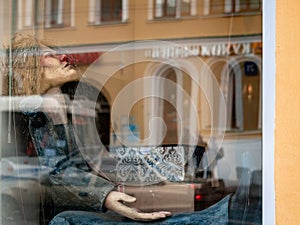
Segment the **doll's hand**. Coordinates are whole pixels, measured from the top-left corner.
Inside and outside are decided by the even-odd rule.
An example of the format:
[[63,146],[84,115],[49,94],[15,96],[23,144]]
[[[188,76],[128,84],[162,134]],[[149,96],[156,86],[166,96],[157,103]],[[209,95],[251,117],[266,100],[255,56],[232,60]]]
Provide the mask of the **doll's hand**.
[[105,207],[115,212],[120,214],[133,220],[140,221],[148,221],[160,219],[164,218],[171,215],[171,212],[161,211],[148,213],[140,212],[137,209],[129,207],[122,203],[132,203],[136,201],[136,198],[121,192],[113,191],[108,194],[108,195],[104,203]]

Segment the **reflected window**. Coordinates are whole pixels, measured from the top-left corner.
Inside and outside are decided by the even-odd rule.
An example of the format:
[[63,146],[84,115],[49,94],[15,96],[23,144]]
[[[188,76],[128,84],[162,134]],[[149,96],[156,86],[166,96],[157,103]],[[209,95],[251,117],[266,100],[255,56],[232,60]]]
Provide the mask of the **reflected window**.
[[178,18],[186,16],[192,16],[196,14],[196,1],[194,0],[154,0],[154,12],[155,10],[154,17],[157,18]]
[[235,12],[243,12],[260,11],[261,9],[261,0],[241,0],[237,1],[237,0],[235,2],[236,9],[235,7]]
[[122,0],[102,0],[101,3],[101,20],[104,21],[121,21],[122,17]]
[[261,102],[260,97],[260,74],[259,69],[256,63],[252,61],[243,61],[232,67],[230,66],[228,74],[223,73],[221,76],[221,87],[226,101],[227,111],[227,131],[242,131],[259,130],[261,127],[261,112],[260,106]]
[[47,0],[43,1],[31,0],[19,0],[17,1],[13,1],[14,8],[17,10],[14,16],[15,16],[14,24],[17,30],[32,28],[51,28],[56,27],[54,28],[62,27],[60,28],[74,26],[74,9],[75,4],[74,0]]
[[122,22],[126,22],[128,18],[128,11],[127,7],[128,3],[128,0],[90,0],[89,5],[90,10],[89,11],[89,22],[94,25],[98,25],[104,23],[116,22],[118,23]]
[[71,26],[71,21],[72,15],[71,10],[73,3],[74,5],[73,1],[69,0],[46,0],[45,3],[45,27],[47,28],[54,27]]
[[[262,122],[261,117],[261,59],[258,55],[254,57],[232,57],[231,59],[225,58],[214,58],[208,64],[220,86],[226,105],[226,132],[260,131]],[[206,130],[211,128],[212,118],[219,118],[219,113],[210,115],[211,112],[208,105],[206,97],[201,95],[201,113],[202,129]],[[220,105],[219,100],[215,96],[213,105]],[[202,81],[208,86],[212,84],[207,80],[203,79]],[[209,95],[213,95],[213,93],[208,93]]]
[[261,0],[206,0],[204,3],[205,7],[209,6],[210,10],[210,14],[218,14],[231,13],[260,12],[261,10]]
[[[33,33],[38,38],[51,39],[61,47],[55,54],[42,54],[44,58],[49,57],[60,61],[58,69],[72,71],[78,58],[77,68],[82,79],[59,86],[64,94],[61,103],[57,104],[57,109],[63,108],[61,116],[65,119],[52,124],[50,114],[56,105],[42,105],[32,101],[19,104],[19,96],[9,96],[9,92],[26,85],[30,88],[36,85],[29,85],[31,75],[37,75],[35,63],[40,61],[41,54],[30,46],[20,50],[23,55],[18,56],[14,46],[7,50],[8,55],[5,86],[7,93],[4,98],[7,108],[2,103],[2,160],[7,163],[6,177],[2,176],[1,182],[9,188],[0,194],[10,194],[12,198],[8,203],[16,203],[15,209],[27,209],[20,221],[36,214],[35,224],[40,224],[45,218],[45,225],[60,211],[80,210],[93,211],[99,204],[99,198],[94,198],[89,190],[101,190],[103,185],[95,180],[105,175],[114,182],[112,186],[136,197],[141,210],[172,210],[172,214],[183,211],[186,219],[191,221],[192,216],[225,198],[234,209],[228,213],[228,203],[223,208],[225,216],[240,224],[252,223],[261,224],[262,178],[262,150],[261,109],[262,54],[252,50],[262,47],[261,39],[262,33],[259,23],[261,0],[154,0],[134,1],[124,0],[90,0],[86,1],[66,0],[16,0],[2,1],[9,16],[8,21],[14,21],[24,33]],[[58,167],[67,183],[55,183],[48,186],[51,193],[39,193],[43,188],[37,185],[49,185],[39,181],[40,175],[29,159],[40,165],[52,167],[63,153],[69,154],[73,150],[90,154],[78,154],[79,158],[66,158]],[[15,210],[6,210],[2,215],[16,224],[22,224],[14,218]],[[219,27],[230,24],[238,14],[240,23],[234,23],[233,33]],[[17,27],[3,22],[7,29],[3,31],[4,36],[10,37]],[[92,173],[84,177],[77,176],[68,166]],[[212,19],[196,16],[197,10],[200,15],[203,6]],[[118,186],[119,183],[138,181],[139,185]],[[23,193],[27,181],[32,182],[34,187]],[[82,168],[81,162],[87,165],[94,162],[95,168]],[[75,20],[81,22],[77,29],[70,29]],[[21,116],[34,117],[31,122],[21,120]],[[107,152],[99,145],[99,138],[107,148]],[[130,10],[132,24],[126,24]],[[240,197],[234,206],[232,196]],[[29,61],[28,71],[22,63]],[[48,64],[44,63],[42,68],[48,71]],[[108,214],[119,220],[118,214]],[[11,65],[18,65],[11,73]],[[39,56],[31,60],[26,60],[34,55]],[[14,176],[19,181],[11,183]],[[83,215],[76,220],[86,219]],[[208,214],[215,222],[215,216]],[[228,126],[224,132],[225,121]],[[74,100],[75,90],[78,94]],[[31,129],[31,133],[23,131]],[[32,196],[38,198],[34,202]]]
[[155,17],[175,17],[176,15],[176,0],[155,0],[155,8],[156,10]]

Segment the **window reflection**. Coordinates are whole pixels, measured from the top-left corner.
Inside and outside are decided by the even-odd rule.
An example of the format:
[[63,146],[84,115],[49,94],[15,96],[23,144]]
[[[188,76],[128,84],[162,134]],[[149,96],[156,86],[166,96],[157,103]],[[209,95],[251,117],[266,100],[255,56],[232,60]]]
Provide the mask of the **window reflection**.
[[[12,96],[12,87],[21,79],[26,70],[20,67],[17,74],[8,67],[20,62],[26,62],[26,56],[41,56],[31,51],[16,60],[11,60],[15,49],[5,49],[8,59],[3,65],[7,66],[4,77],[1,100],[1,158],[3,189],[2,193],[17,213],[16,218],[9,209],[3,211],[7,221],[13,218],[17,224],[30,221],[29,215],[35,215],[33,224],[48,223],[58,213],[75,209],[88,210],[82,206],[89,203],[91,191],[101,192],[101,185],[85,190],[79,181],[86,181],[92,173],[94,180],[104,177],[116,185],[116,190],[135,195],[139,200],[131,205],[147,211],[170,210],[175,216],[167,219],[182,218],[183,212],[188,214],[188,219],[197,219],[195,215],[210,206],[220,207],[226,205],[229,200],[235,202],[228,213],[228,206],[216,211],[216,217],[209,213],[208,218],[228,219],[239,223],[256,222],[261,225],[262,177],[261,90],[262,72],[262,53],[261,0],[147,0],[139,1],[117,0],[113,1],[101,0],[80,1],[76,0],[20,0],[3,2],[4,7],[0,12],[6,11],[11,23],[2,22],[5,46],[10,46],[12,34],[18,32],[22,34],[33,34],[34,39],[53,39],[58,42],[57,55],[49,58],[60,59],[64,68],[71,67],[81,71],[78,79],[60,86],[65,102],[55,109],[67,111],[68,126],[40,126],[48,117],[40,112],[36,114],[25,113],[17,107],[24,96]],[[57,171],[57,162],[66,167],[60,168],[69,184],[67,194],[60,194],[64,184],[58,183],[52,184],[40,182],[43,175],[52,170]],[[71,156],[64,157],[63,152],[68,152],[67,145],[83,151],[70,161]],[[64,165],[71,165],[91,173],[80,180],[75,172]],[[28,116],[35,116],[36,127],[29,126]],[[37,148],[34,144],[30,134],[34,134],[39,144]],[[79,195],[84,205],[72,200]],[[31,96],[28,104],[34,106]],[[80,222],[84,216],[79,216],[76,222]],[[28,80],[18,83],[21,87]],[[83,90],[78,89],[79,84],[83,85]],[[61,201],[56,205],[57,195]],[[81,190],[73,193],[72,188]]]
[[118,20],[116,21],[121,21],[122,15],[122,0],[115,0],[111,1],[107,0],[101,0],[101,17],[102,21],[113,21]]

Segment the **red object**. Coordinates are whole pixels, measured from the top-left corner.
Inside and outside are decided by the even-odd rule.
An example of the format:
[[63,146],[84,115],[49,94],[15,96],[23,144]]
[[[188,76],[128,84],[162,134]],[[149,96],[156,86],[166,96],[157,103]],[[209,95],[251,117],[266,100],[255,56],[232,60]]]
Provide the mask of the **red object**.
[[29,156],[37,156],[37,152],[36,151],[33,143],[32,140],[29,140],[27,146],[26,151],[26,155]]
[[195,196],[195,200],[200,201],[202,198],[203,197],[199,194],[198,194],[196,195]]
[[78,53],[68,54],[67,56],[69,61],[72,62],[76,62],[76,65],[80,66],[81,65],[89,65],[94,62],[94,61],[98,59],[99,56],[101,56],[101,53],[99,52],[92,52],[88,53]]

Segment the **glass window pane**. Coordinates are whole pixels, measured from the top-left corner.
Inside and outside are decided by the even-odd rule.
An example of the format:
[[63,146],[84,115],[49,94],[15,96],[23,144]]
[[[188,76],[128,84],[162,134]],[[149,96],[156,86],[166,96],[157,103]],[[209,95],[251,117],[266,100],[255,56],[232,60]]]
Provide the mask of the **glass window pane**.
[[35,11],[37,12],[37,16],[36,25],[39,26],[43,26],[46,28],[56,28],[69,27],[71,26],[71,22],[72,14],[71,9],[73,6],[71,0],[49,0],[44,2],[44,4],[38,3],[37,1],[37,8]]
[[112,1],[106,0],[101,0],[101,9],[102,21],[120,21],[122,17],[122,0],[116,0]]
[[251,0],[250,3],[250,9],[257,9],[255,10],[260,9],[261,5],[261,0]]
[[166,3],[166,14],[167,16],[171,16],[176,14],[176,0],[167,0]]
[[191,1],[189,0],[182,0],[181,3],[181,15],[190,15],[191,7]]
[[[59,224],[63,221],[73,224],[114,224],[138,218],[139,222],[145,222],[144,214],[136,214],[133,219],[129,214],[122,215],[120,206],[124,203],[129,211],[136,213],[135,209],[152,214],[159,211],[165,211],[159,220],[147,221],[147,224],[190,224],[201,224],[204,220],[212,224],[262,224],[262,152],[262,81],[264,77],[262,66],[263,53],[261,1],[208,0],[204,1],[180,0],[141,0],[137,1],[119,0],[110,1],[106,0],[77,1],[73,0],[49,0],[41,1],[20,0],[16,1],[0,1],[1,63],[1,119],[1,192],[2,204],[1,219],[6,224]],[[137,200],[128,204],[123,201],[129,194]]]
[[210,1],[211,9],[211,13],[214,14],[219,14],[224,13],[225,5],[224,6],[225,1],[223,0],[212,0]]
[[177,1],[175,0],[156,0],[154,1],[155,17],[172,17],[176,16]]

